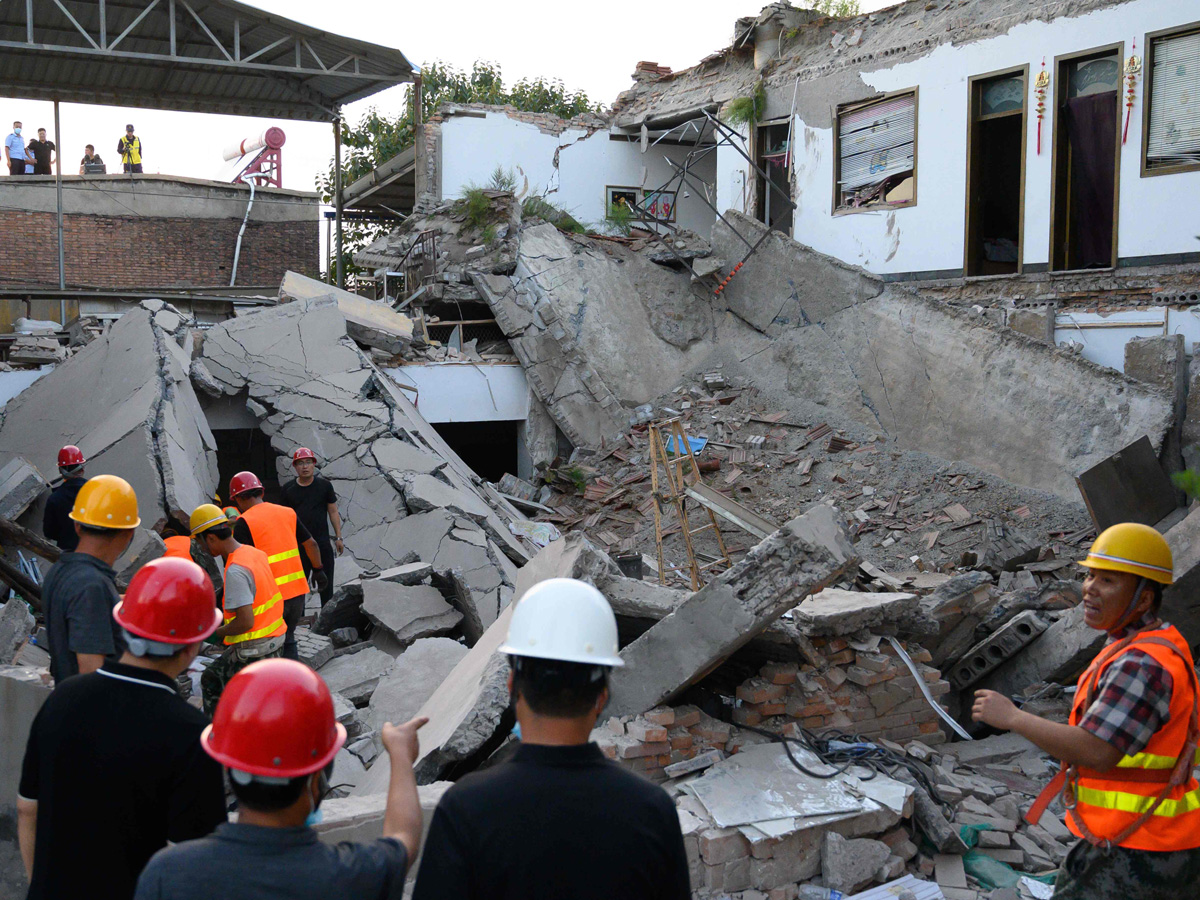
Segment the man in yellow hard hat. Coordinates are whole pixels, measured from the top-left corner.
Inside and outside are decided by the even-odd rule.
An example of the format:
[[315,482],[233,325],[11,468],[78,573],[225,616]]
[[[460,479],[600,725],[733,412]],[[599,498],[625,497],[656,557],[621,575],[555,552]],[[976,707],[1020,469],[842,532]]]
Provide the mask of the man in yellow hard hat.
[[223,654],[205,669],[201,677],[201,691],[205,711],[212,715],[225,686],[236,673],[256,660],[280,656],[285,639],[286,627],[283,617],[283,601],[266,553],[252,546],[240,544],[233,536],[232,526],[224,510],[213,504],[202,504],[191,514],[190,527],[192,536],[199,539],[214,558],[220,556],[225,562],[223,605],[223,623],[212,635],[222,640],[226,648]]
[[1061,790],[1068,828],[1081,839],[1067,855],[1058,874],[1054,897],[1060,900],[1166,900],[1191,895],[1200,879],[1200,783],[1191,775],[1196,756],[1200,691],[1189,646],[1178,630],[1157,617],[1164,587],[1174,581],[1171,548],[1156,530],[1143,524],[1123,523],[1108,528],[1096,539],[1082,564],[1088,571],[1083,587],[1084,622],[1109,634],[1108,642],[1080,678],[1068,724],[1055,723],[1017,709],[1009,699],[993,691],[977,690],[972,715],[975,720],[1019,733],[1063,762],[1063,769],[1025,816],[1032,823],[1038,822],[1051,801]]
[[128,548],[140,521],[135,492],[128,482],[114,475],[101,475],[90,479],[79,489],[70,516],[80,541],[73,552],[64,553],[48,572],[43,587],[43,605],[49,643],[51,673],[57,683],[77,674],[95,671],[108,659],[116,661],[125,649],[124,639],[111,614],[120,599],[115,582],[114,564]]

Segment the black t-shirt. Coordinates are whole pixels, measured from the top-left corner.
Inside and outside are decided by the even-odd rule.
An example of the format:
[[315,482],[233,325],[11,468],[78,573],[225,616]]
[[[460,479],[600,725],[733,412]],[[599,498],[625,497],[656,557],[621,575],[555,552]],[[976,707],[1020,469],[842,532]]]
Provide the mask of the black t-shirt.
[[384,837],[368,843],[324,844],[309,827],[275,828],[229,823],[220,825],[212,835],[163,850],[152,859],[137,884],[135,900],[325,900],[344,898],[356,900],[402,900],[408,859],[406,849],[400,841]]
[[29,143],[28,148],[34,154],[35,164],[37,168],[48,172],[51,165],[51,157],[52,153],[55,149],[55,144],[51,141],[43,141],[35,139]]
[[280,492],[283,504],[295,510],[299,519],[318,542],[329,540],[328,504],[337,503],[337,495],[331,482],[317,473],[310,485],[302,486],[294,479],[283,485]]
[[122,900],[132,898],[138,876],[152,855],[171,841],[180,842],[204,836],[226,819],[221,767],[204,752],[198,739],[208,719],[180,698],[171,680],[160,673],[109,661],[100,671],[70,679],[58,686],[35,717],[26,749],[19,788],[20,796],[38,802],[34,871],[28,899],[102,897]]
[[664,790],[604,758],[595,744],[562,747],[522,744],[511,761],[461,779],[443,796],[434,813],[412,900],[617,900],[689,900],[691,893],[686,855],[675,806]]
[[44,614],[48,635],[51,673],[58,684],[79,672],[76,653],[104,655],[115,661],[125,649],[124,637],[112,616],[112,610],[120,600],[115,584],[115,571],[101,560],[88,554],[73,552],[63,554],[48,572],[42,588]]
[[74,476],[67,479],[52,491],[47,500],[43,517],[43,534],[47,539],[52,541],[61,549],[68,552],[74,551],[78,544],[78,536],[74,529],[74,523],[68,516],[72,510],[77,494],[87,479],[81,476]]

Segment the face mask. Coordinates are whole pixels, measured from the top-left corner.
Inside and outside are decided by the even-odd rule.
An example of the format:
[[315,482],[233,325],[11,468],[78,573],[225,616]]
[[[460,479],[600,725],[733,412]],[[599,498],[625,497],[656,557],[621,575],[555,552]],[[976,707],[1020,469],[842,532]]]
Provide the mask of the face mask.
[[19,135],[20,135],[22,131],[21,127],[15,127],[14,130],[14,134]]
[[306,817],[305,824],[306,827],[312,827],[322,822],[323,820],[323,811],[319,808],[312,812]]

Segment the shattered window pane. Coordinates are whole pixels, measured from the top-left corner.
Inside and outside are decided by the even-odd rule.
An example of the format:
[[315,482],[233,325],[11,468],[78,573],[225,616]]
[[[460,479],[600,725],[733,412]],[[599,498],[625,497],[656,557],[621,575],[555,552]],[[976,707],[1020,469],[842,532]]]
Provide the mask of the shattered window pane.
[[852,209],[899,202],[911,202],[916,184],[910,184],[907,190],[896,192],[896,188],[906,181],[915,182],[915,92],[859,106],[845,107],[838,111],[838,153],[837,209]]
[[1150,170],[1200,163],[1200,51],[1200,30],[1156,39],[1152,47],[1152,63],[1150,75],[1149,122],[1146,165]]

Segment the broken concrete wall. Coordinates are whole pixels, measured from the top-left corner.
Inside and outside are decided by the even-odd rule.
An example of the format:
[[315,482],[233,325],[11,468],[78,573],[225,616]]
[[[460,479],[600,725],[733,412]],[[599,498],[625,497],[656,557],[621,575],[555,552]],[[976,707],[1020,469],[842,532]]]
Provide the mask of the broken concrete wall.
[[[903,447],[968,462],[1018,483],[1075,499],[1074,476],[1146,433],[1157,446],[1173,420],[1172,403],[1152,388],[1021,335],[988,324],[894,285],[872,296],[874,281],[793,241],[772,237],[729,285],[731,309],[738,309],[779,341],[792,341],[795,330],[821,329],[823,336],[805,346],[830,354],[819,362],[807,354],[788,386],[794,391],[827,396],[828,384],[844,384],[840,397],[850,399],[849,376],[859,390],[859,402],[841,411],[861,421],[866,411]],[[731,256],[738,248],[728,229],[714,228],[714,253]],[[729,219],[753,240],[764,226],[734,212]],[[765,318],[772,309],[788,312]]]
[[398,388],[379,372],[348,336],[345,316],[333,299],[296,301],[227,321],[207,332],[202,360],[228,395],[246,392],[246,403],[279,454],[280,475],[290,475],[286,460],[297,446],[310,446],[322,461],[322,473],[335,484],[347,551],[366,574],[420,560],[440,571],[457,569],[469,585],[482,621],[492,621],[511,597],[516,564],[526,559],[526,547],[509,532],[508,522],[521,516],[484,485],[425,421]]
[[573,239],[546,223],[522,230],[516,270],[512,276],[475,275],[475,284],[488,302],[520,361],[537,396],[576,446],[598,446],[628,426],[627,409],[653,399],[665,385],[674,383],[683,372],[697,365],[709,354],[714,331],[713,312],[703,289],[694,292],[687,278],[661,267],[620,245]]
[[56,453],[65,444],[78,444],[88,461],[87,475],[116,474],[126,479],[135,489],[143,522],[149,527],[163,520],[168,512],[185,518],[198,504],[210,501],[217,486],[216,444],[189,378],[190,356],[181,345],[187,338],[183,318],[168,305],[151,299],[126,313],[104,334],[26,389],[0,411],[0,446],[29,460],[44,474],[56,472]]

